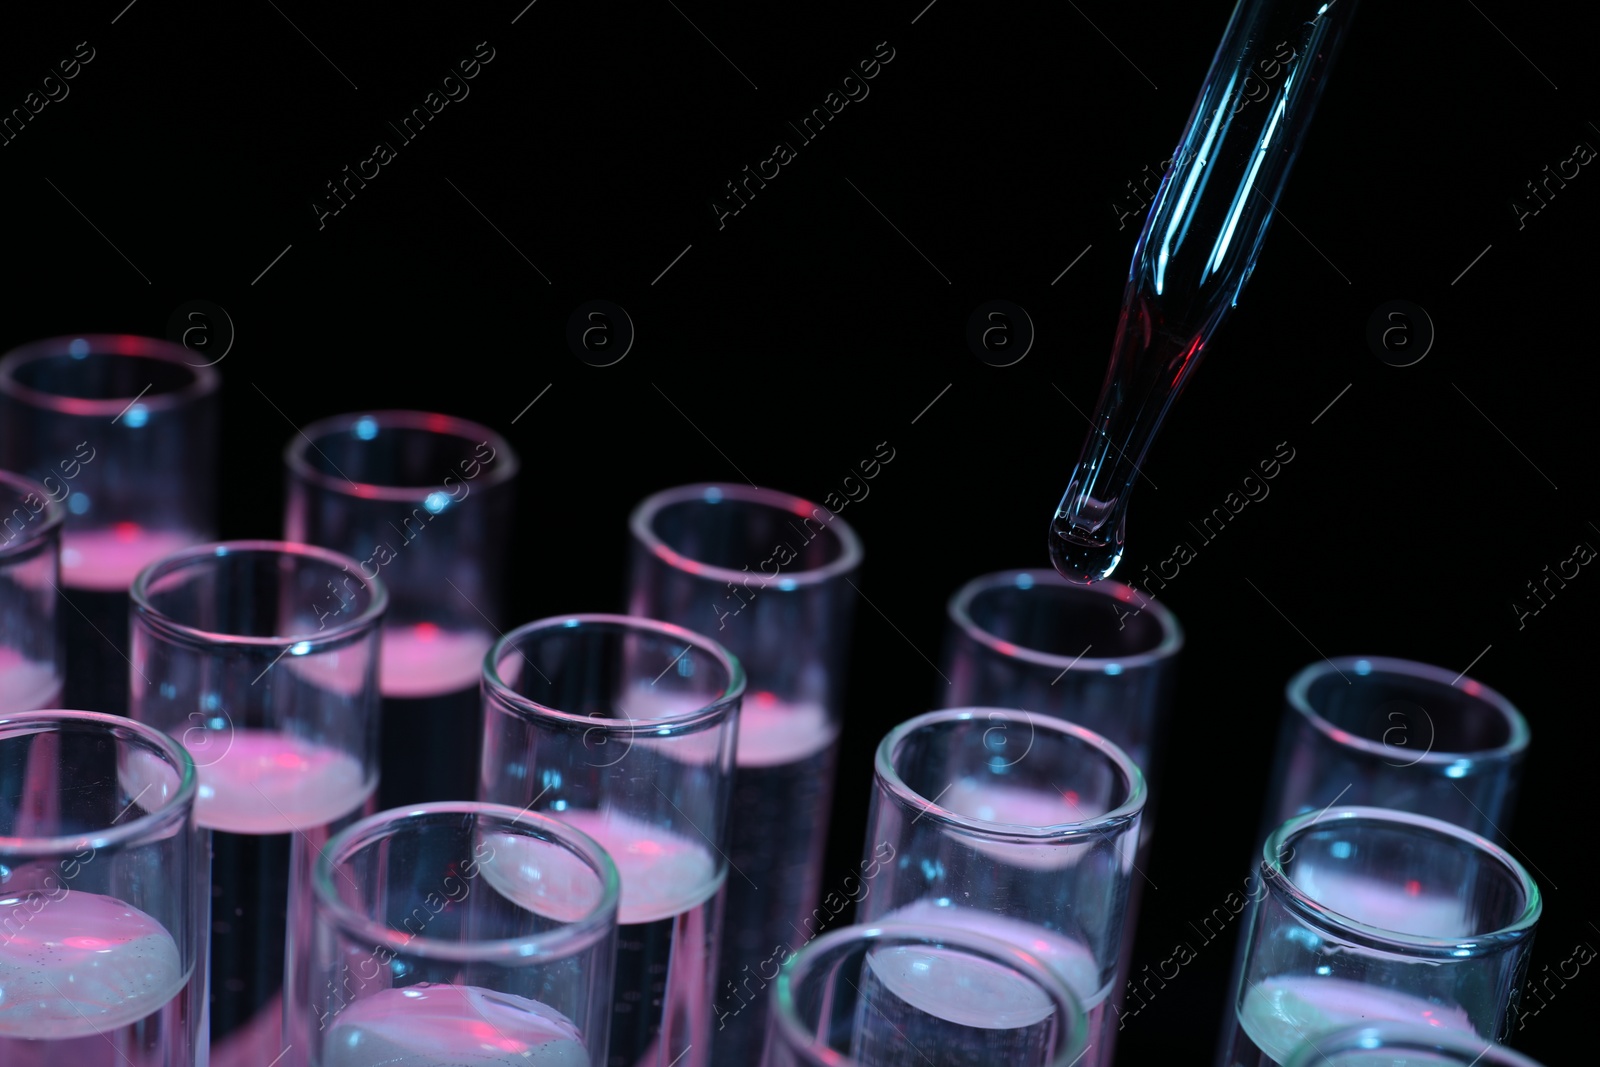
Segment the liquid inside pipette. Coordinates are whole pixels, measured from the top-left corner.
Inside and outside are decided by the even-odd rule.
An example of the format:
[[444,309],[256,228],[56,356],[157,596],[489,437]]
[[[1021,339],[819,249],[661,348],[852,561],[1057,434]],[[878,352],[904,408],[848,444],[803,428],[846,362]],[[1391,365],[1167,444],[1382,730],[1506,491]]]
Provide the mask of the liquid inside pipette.
[[1110,365],[1078,462],[1051,524],[1048,544],[1053,567],[1069,580],[1087,584],[1108,577],[1123,557],[1128,506],[1135,483],[1142,475],[1140,465],[1166,411],[1180,391],[1187,372],[1197,360],[1205,337],[1174,335],[1160,322],[1157,303],[1142,298],[1135,287],[1130,285],[1128,303],[1122,311]]

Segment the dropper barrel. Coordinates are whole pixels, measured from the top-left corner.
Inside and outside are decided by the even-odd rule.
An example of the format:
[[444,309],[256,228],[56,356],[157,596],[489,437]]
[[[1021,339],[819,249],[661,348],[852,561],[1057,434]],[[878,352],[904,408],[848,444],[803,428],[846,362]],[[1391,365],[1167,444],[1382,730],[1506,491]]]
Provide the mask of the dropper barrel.
[[1253,269],[1274,211],[1326,83],[1327,74],[1355,10],[1357,0],[1239,0],[1135,248],[1128,285],[1159,304],[1166,327],[1205,338],[1233,305]]
[[1111,358],[1084,447],[1051,525],[1050,550],[1057,570],[1072,581],[1091,582],[1108,577],[1122,556],[1128,499],[1147,452],[1167,412],[1198,365],[1206,344],[1233,306],[1255,266],[1269,224],[1358,0],[1239,0],[1145,222],[1132,259]]

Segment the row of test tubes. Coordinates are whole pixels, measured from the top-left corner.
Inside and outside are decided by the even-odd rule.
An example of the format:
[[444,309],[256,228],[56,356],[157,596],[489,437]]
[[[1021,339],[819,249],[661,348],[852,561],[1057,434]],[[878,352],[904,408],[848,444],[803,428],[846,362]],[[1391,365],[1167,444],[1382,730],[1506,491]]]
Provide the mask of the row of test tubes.
[[[418,411],[354,414],[304,426],[290,439],[283,540],[213,542],[218,376],[184,349],[139,337],[93,336],[38,342],[0,362],[0,601],[0,1063],[347,1067],[542,1064],[630,1067],[1108,1065],[1122,1024],[1162,980],[1130,962],[1183,632],[1160,602],[1115,581],[1078,587],[1043,569],[983,575],[953,594],[937,698],[878,744],[860,868],[836,887],[821,884],[861,542],[842,516],[800,497],[741,485],[690,485],[653,494],[633,511],[626,614],[566,614],[500,630],[518,457],[492,429]],[[1528,1064],[1495,1044],[1512,1026],[1542,899],[1531,877],[1499,845],[1530,731],[1512,703],[1474,680],[1405,660],[1352,657],[1313,664],[1291,679],[1257,855],[1216,921],[1245,914],[1219,1065],[1394,1063],[1396,1049],[1443,1063]]]

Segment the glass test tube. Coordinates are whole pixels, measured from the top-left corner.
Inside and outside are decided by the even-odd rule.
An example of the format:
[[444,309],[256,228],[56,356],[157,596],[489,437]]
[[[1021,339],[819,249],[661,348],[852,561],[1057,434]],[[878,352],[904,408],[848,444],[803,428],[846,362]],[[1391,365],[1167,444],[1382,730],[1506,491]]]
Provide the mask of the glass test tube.
[[617,863],[622,883],[609,1067],[705,1067],[714,1041],[711,999],[725,879],[728,813],[740,702],[745,682],[739,662],[712,640],[671,624],[625,616],[577,615],[545,619],[516,629],[497,642],[484,665],[484,740],[479,799],[543,812],[571,824],[599,842]]
[[198,821],[211,832],[212,875],[211,1060],[214,1067],[259,1067],[284,1051],[281,996],[290,890],[310,877],[309,861],[335,831],[369,811],[377,778],[379,628],[388,598],[381,583],[352,576],[353,561],[324,549],[273,541],[240,541],[198,546],[156,561],[133,582],[132,670],[129,675],[130,715],[178,738],[194,757],[199,777]]
[[809,943],[785,962],[777,977],[763,1067],[1074,1067],[1085,1052],[1088,1029],[1081,1004],[1069,985],[1028,950],[960,928],[894,923],[843,927]]
[[[951,598],[943,665],[952,684],[937,690],[944,707],[1011,707],[1069,720],[1103,736],[1122,749],[1151,780],[1159,772],[1159,742],[1172,700],[1177,660],[1185,639],[1177,618],[1158,601],[1121,582],[1105,581],[1088,586],[1071,583],[1049,569],[1000,572],[981,576],[963,585]],[[1150,813],[1147,808],[1143,833],[1150,834]]]
[[334,417],[308,425],[291,439],[284,453],[289,472],[285,524],[286,540],[324,546],[353,557],[352,569],[365,579],[380,575],[392,598],[385,622],[380,677],[382,708],[380,808],[440,800],[464,800],[473,797],[479,751],[479,683],[484,657],[500,631],[518,458],[503,437],[484,426],[441,414],[407,411],[379,411]]
[[1289,820],[1266,840],[1261,863],[1261,890],[1250,910],[1243,974],[1230,999],[1218,1061],[1224,1067],[1264,1067],[1281,1064],[1304,1041],[1343,1027],[1391,1022],[1421,1025],[1490,1043],[1502,1037],[1524,979],[1542,903],[1538,888],[1516,860],[1486,839],[1442,820],[1380,808],[1337,808]]
[[[1051,569],[1032,569],[991,573],[970,580],[950,598],[943,670],[952,683],[939,689],[936,699],[943,707],[1013,707],[1069,720],[1101,735],[1123,750],[1145,775],[1148,797],[1141,819],[1139,869],[1149,869],[1163,754],[1160,743],[1172,705],[1178,657],[1185,643],[1182,628],[1170,609],[1132,586],[1109,580],[1087,586],[1068,581]],[[1131,885],[1118,974],[1130,974],[1144,878]],[[1112,1003],[1119,1011],[1125,988],[1119,982]],[[1164,581],[1146,573],[1146,587]]]
[[63,664],[57,629],[60,537],[65,510],[51,498],[42,485],[12,473],[0,470],[0,602],[0,715],[61,706]]
[[740,660],[751,686],[741,709],[728,856],[745,876],[728,881],[714,1009],[720,1020],[714,1059],[721,1067],[746,1067],[757,1060],[765,1033],[766,997],[744,1007],[735,982],[776,954],[781,958],[800,946],[800,928],[817,907],[838,747],[846,653],[856,597],[847,580],[860,564],[862,548],[852,528],[827,508],[788,494],[741,485],[701,484],[665,490],[642,501],[631,515],[632,561],[628,611],[634,615],[661,619],[712,635]]
[[1534,1060],[1504,1047],[1488,1043],[1478,1038],[1440,1030],[1430,1026],[1407,1026],[1399,1024],[1384,1024],[1375,1026],[1358,1026],[1317,1037],[1314,1041],[1305,1043],[1286,1060],[1285,1067],[1541,1067]]
[[[1095,733],[1057,718],[1004,709],[966,708],[925,713],[892,729],[877,749],[865,855],[883,866],[873,884],[864,883],[856,920],[948,925],[997,938],[1034,954],[1075,990],[1088,1016],[1086,1067],[1110,1063],[1117,1026],[1111,1004],[1121,955],[1130,882],[1133,878],[1145,789],[1141,772],[1120,749]],[[954,1019],[967,1009],[958,995],[945,1008]]]
[[117,716],[71,710],[0,714],[0,1062],[9,1067],[190,1067],[206,1063],[204,1009],[209,879],[203,841],[194,816],[198,777],[188,753],[166,734]]
[[67,667],[62,704],[111,713],[127,711],[128,588],[140,569],[155,559],[214,536],[219,374],[186,348],[163,341],[128,335],[87,335],[43,340],[19,347],[0,359],[0,468],[19,471],[40,482],[50,498],[66,507],[60,567],[62,637]]
[[1518,708],[1495,690],[1452,671],[1406,660],[1375,657],[1343,657],[1307,666],[1288,682],[1283,723],[1261,837],[1292,816],[1314,812],[1334,803],[1392,808],[1442,819],[1496,840],[1504,841],[1530,731]]
[[311,885],[296,887],[293,925],[309,935],[294,949],[289,1014],[302,1020],[311,1067],[379,1067],[449,1065],[480,1067],[604,1067],[609,1025],[620,884],[615,863],[592,839],[558,820],[507,807],[469,802],[444,802],[379,813],[335,835],[316,859]]

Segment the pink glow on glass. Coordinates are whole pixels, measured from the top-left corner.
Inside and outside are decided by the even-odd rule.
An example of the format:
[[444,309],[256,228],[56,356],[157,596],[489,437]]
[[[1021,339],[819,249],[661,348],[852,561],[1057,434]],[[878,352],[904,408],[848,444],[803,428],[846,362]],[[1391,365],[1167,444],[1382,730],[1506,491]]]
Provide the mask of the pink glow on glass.
[[680,554],[663,544],[657,544],[652,546],[654,554],[666,564],[679,568],[693,575],[701,575],[707,573],[708,567]]
[[1182,381],[1186,374],[1190,364],[1198,358],[1206,340],[1205,336],[1198,336],[1193,340],[1188,348],[1183,354],[1173,377],[1170,388],[1176,389]]
[[71,397],[57,396],[52,398],[51,404],[66,414],[78,416],[91,416],[100,414],[100,401]]

